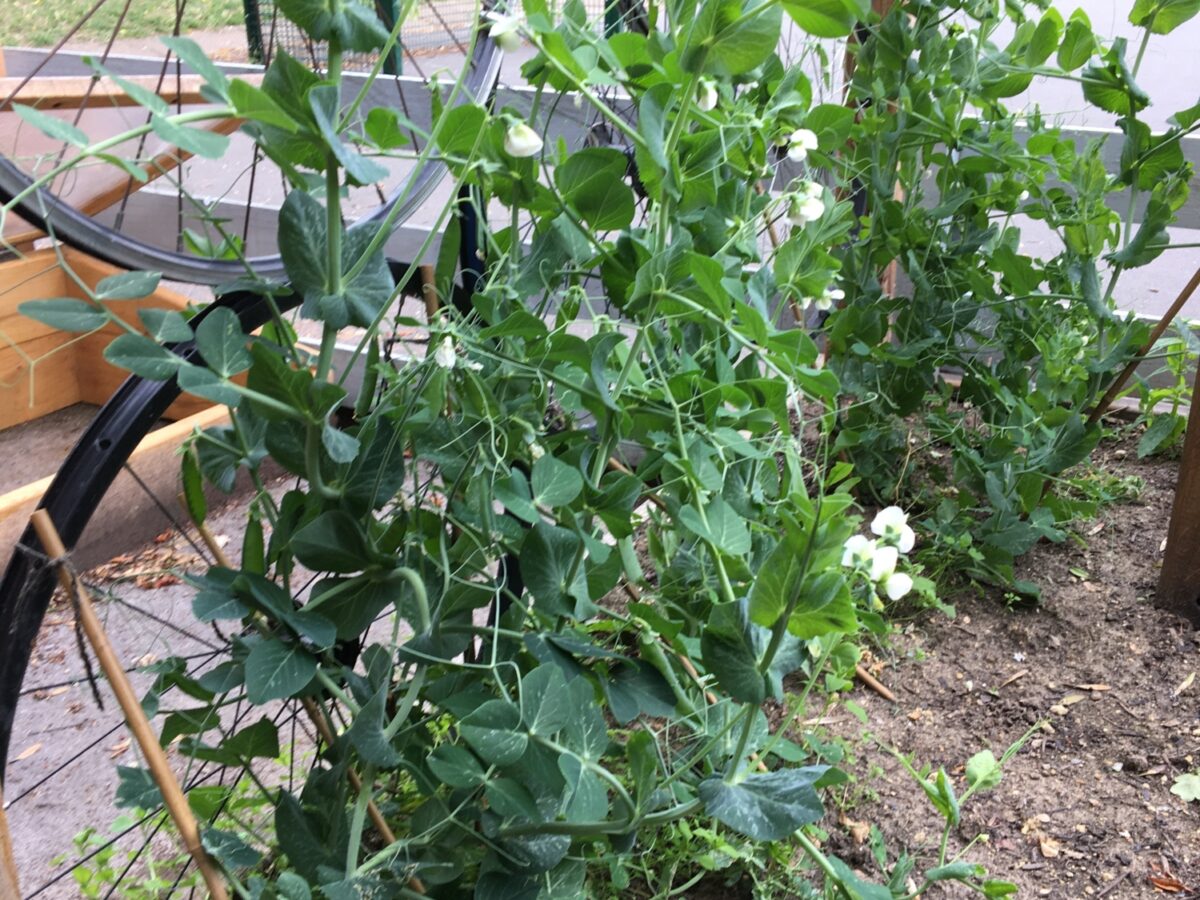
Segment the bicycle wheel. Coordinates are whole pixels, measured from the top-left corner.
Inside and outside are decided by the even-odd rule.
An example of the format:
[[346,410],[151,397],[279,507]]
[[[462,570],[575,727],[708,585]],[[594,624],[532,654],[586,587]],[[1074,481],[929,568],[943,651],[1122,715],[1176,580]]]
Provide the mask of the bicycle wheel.
[[[274,245],[274,215],[289,190],[286,181],[245,134],[232,134],[228,152],[218,160],[196,159],[161,141],[143,138],[115,148],[114,155],[129,157],[144,170],[149,182],[141,184],[123,169],[108,166],[69,173],[18,202],[4,232],[9,248],[27,246],[46,233],[122,268],[161,272],[167,280],[213,286],[245,274],[247,263],[264,278],[279,279],[285,274]],[[176,55],[143,35],[149,23],[178,35],[188,19],[188,0],[175,0],[173,14],[165,16],[152,0],[97,0],[78,20],[64,25],[65,35],[46,51],[8,51],[8,76],[0,81],[0,203],[9,203],[29,188],[36,173],[66,157],[72,145],[24,126],[13,110],[14,102],[43,107],[61,122],[99,139],[148,122],[146,110],[127,106],[128,97],[110,82],[93,80],[88,55],[180,109],[207,102],[197,94],[196,77]],[[472,13],[448,18],[445,3],[420,0],[403,26],[400,59],[408,75],[382,75],[371,84],[363,115],[373,106],[394,105],[419,125],[428,112],[428,85],[465,74],[457,102],[483,102],[496,84],[501,55],[485,31],[472,40],[473,4],[457,4]],[[395,223],[407,221],[436,190],[446,170],[439,164],[388,160],[389,177],[384,184],[350,190],[345,205],[346,218],[378,222],[391,215]],[[322,48],[299,39],[291,26],[269,5],[261,19],[264,62],[283,49],[319,71],[324,62]],[[220,45],[246,43],[236,29],[209,37]],[[253,75],[257,68],[246,62],[228,67],[231,74]],[[352,90],[367,84],[365,71],[346,76]],[[414,157],[423,148],[420,136],[412,133]],[[196,251],[216,249],[207,257]],[[228,120],[218,130],[232,130]]]

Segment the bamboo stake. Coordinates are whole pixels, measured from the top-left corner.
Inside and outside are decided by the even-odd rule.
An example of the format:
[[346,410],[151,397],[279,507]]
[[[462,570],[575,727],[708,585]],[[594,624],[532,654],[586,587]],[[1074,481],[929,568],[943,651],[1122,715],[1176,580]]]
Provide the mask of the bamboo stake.
[[[336,737],[326,716],[317,703],[310,698],[302,698],[302,705],[321,738],[331,747],[336,741]],[[205,523],[194,523],[198,533],[218,564],[227,569],[233,569],[231,561]],[[387,846],[396,843],[396,837],[372,798],[368,799],[367,812],[374,826]],[[354,790],[359,791],[363,788],[360,776],[351,768],[347,768],[347,778]],[[414,876],[408,881],[408,887],[416,893],[424,894],[426,890],[422,881]],[[181,492],[178,499],[182,506],[187,509],[186,499]]]
[[441,304],[437,292],[435,266],[425,264],[418,267],[418,277],[420,278],[422,294],[427,312],[427,322],[432,325],[437,316]]
[[0,900],[19,900],[20,894],[17,873],[3,801],[2,786],[0,786]]
[[45,551],[57,564],[60,584],[76,601],[78,619],[132,731],[186,848],[203,877],[213,900],[229,900],[225,884],[215,864],[203,848],[197,823],[156,735],[151,726],[98,617],[93,610],[88,593],[62,561],[67,551],[48,513],[41,508],[32,515],[32,525]]
[[1147,341],[1112,384],[1094,408],[1088,418],[1088,424],[1095,423],[1107,411],[1137,367],[1176,317],[1186,302],[1200,285],[1200,268],[1198,268],[1176,299],[1160,319]]

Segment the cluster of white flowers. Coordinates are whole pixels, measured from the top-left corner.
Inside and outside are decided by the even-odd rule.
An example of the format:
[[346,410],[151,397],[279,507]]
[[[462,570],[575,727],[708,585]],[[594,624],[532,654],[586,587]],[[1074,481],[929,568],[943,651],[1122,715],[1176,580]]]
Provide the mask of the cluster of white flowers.
[[893,506],[881,510],[872,521],[870,528],[876,539],[870,539],[863,535],[854,535],[845,541],[843,551],[842,566],[862,571],[892,601],[899,600],[910,592],[913,586],[913,579],[907,574],[895,571],[901,555],[910,552],[915,543],[915,532],[907,523],[907,516],[899,507]]
[[788,220],[793,226],[801,227],[812,221],[819,219],[824,213],[826,208],[823,197],[824,189],[820,183],[810,181],[800,183],[798,189],[792,193],[789,201],[788,212]]

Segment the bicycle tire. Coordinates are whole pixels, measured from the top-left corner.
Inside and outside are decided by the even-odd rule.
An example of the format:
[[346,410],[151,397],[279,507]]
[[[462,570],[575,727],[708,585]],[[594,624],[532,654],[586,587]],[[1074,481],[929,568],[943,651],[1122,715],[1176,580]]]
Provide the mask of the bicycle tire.
[[[240,260],[211,259],[159,247],[123,233],[83,213],[43,187],[31,193],[12,207],[16,214],[46,234],[51,234],[67,245],[123,269],[159,272],[166,280],[213,287],[245,275],[247,264],[261,277],[270,280],[285,280],[285,271],[278,253]],[[365,223],[381,223],[391,215],[395,224],[405,221],[430,197],[448,171],[441,162],[428,162],[413,169],[373,212],[358,221]],[[455,104],[482,103],[490,96],[498,80],[503,53],[482,29],[475,39],[472,57],[466,63],[471,72]],[[0,155],[0,204],[8,204],[33,184],[33,179],[8,157]]]

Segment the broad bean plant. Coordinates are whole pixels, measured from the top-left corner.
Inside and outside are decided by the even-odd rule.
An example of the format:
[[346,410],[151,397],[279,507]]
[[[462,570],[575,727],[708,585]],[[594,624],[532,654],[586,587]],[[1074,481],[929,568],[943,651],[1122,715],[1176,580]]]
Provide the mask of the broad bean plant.
[[[480,17],[502,48],[528,48],[522,106],[463,104],[458,83],[434,84],[421,151],[406,143],[420,128],[392,107],[369,108],[340,89],[343,52],[390,52],[397,38],[353,0],[280,0],[279,9],[329,52],[324,72],[277,52],[259,87],[228,78],[184,38],[172,46],[206,80],[215,115],[236,116],[290,183],[277,228],[289,284],[239,281],[316,325],[322,339],[310,353],[285,314],[248,335],[233,312],[157,317],[111,344],[109,360],[229,407],[230,423],[197,434],[182,458],[190,512],[203,522],[205,482],[229,490],[240,472],[255,485],[237,568],[215,566],[198,578],[194,613],[232,636],[229,658],[199,678],[168,660],[146,705],[164,707],[162,735],[184,754],[246,767],[258,801],[231,818],[213,795],[206,841],[240,896],[565,898],[627,883],[630,864],[665,826],[693,821],[757,842],[795,842],[818,890],[837,897],[905,897],[909,863],[877,885],[821,848],[822,789],[846,779],[799,724],[810,696],[850,686],[863,632],[887,633],[886,607],[908,596],[934,602],[933,584],[907,559],[923,542],[894,500],[919,507],[936,540],[976,533],[975,571],[993,576],[1036,537],[1052,535],[1069,510],[1042,486],[1085,457],[1098,435],[1080,416],[1140,334],[1111,308],[1118,274],[1161,253],[1166,226],[1187,188],[1177,137],[1195,126],[1195,109],[1167,135],[1152,135],[1136,116],[1145,104],[1119,42],[1104,48],[1083,19],[981,3],[904,4],[882,16],[850,0],[710,0],[616,4],[624,22],[537,0]],[[343,193],[384,178],[383,159],[408,156],[448,166],[453,198],[437,223],[436,295],[457,301],[414,319],[401,300],[414,272],[397,275],[382,252],[391,223],[345,227]],[[1020,121],[1000,104],[1044,73],[1077,78],[1090,100],[1119,114],[1129,147],[1118,176],[1107,173],[1098,146],[1078,148],[1037,115]],[[254,774],[281,751],[277,710],[294,702],[331,727],[300,786]],[[1053,261],[1021,256],[1013,215],[1041,216],[1065,237]],[[923,884],[952,878],[992,897],[1015,889],[944,853]],[[838,90],[824,40],[852,35],[847,103],[813,101]],[[193,152],[218,151],[183,118],[158,112],[168,133]],[[1136,229],[1107,205],[1120,192],[1148,194],[1149,212]],[[565,109],[591,125],[577,146],[548,132]],[[382,352],[390,335],[420,327],[428,338],[406,357]],[[906,437],[913,426],[954,449],[942,467]],[[1141,10],[1147,33],[1177,25],[1179,3]],[[229,730],[221,714],[235,703],[263,707],[256,724]],[[885,296],[879,273],[896,259],[913,288]],[[456,271],[462,243],[479,244],[479,270]],[[362,335],[352,361],[337,362],[338,333]],[[143,775],[125,770],[126,800],[145,801]],[[1007,50],[990,43],[1005,18],[1019,26]],[[166,345],[194,338],[200,358],[186,362]],[[166,713],[168,687],[196,702]],[[192,243],[236,256],[236,240]],[[944,771],[925,790],[955,796]],[[856,511],[876,498],[883,509],[867,523]],[[941,372],[949,365],[964,373],[956,393]],[[102,296],[77,315],[107,316]],[[293,477],[282,491],[269,478],[280,468]]]

